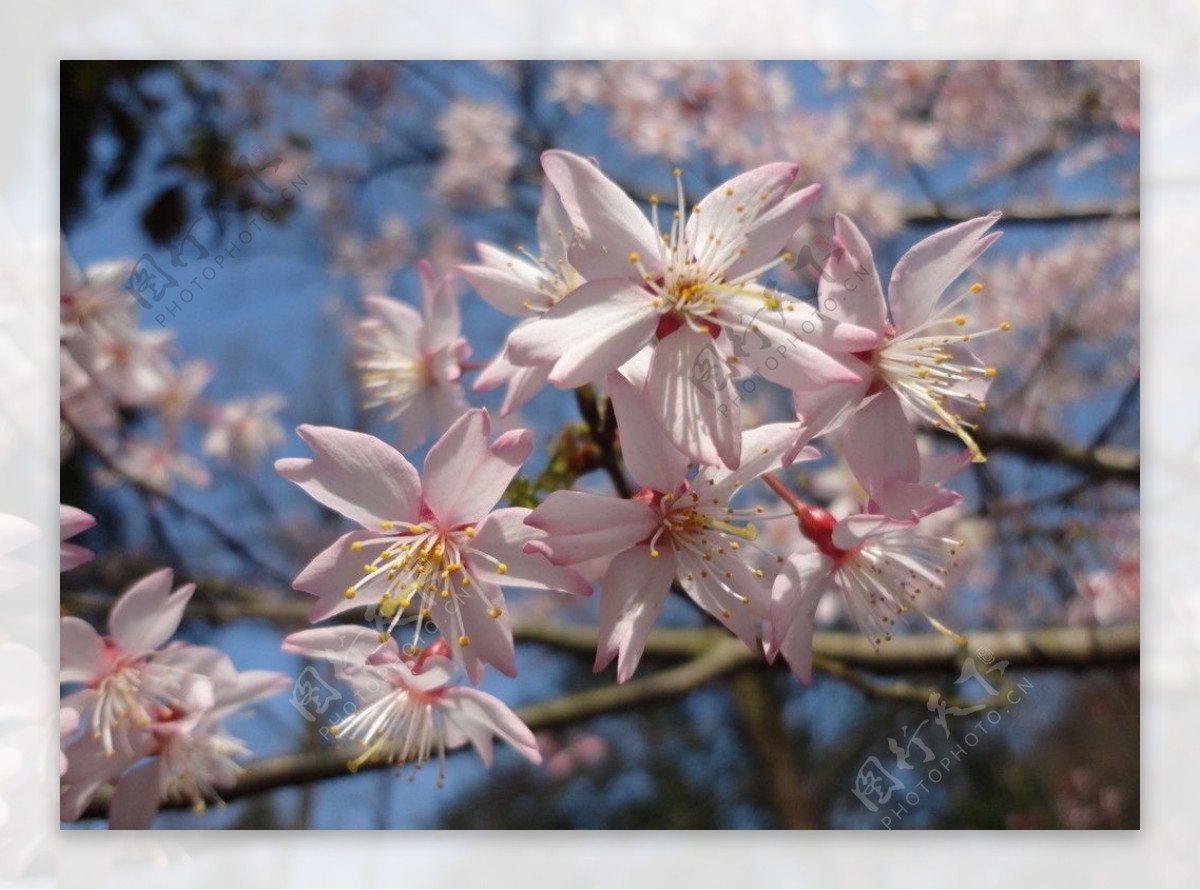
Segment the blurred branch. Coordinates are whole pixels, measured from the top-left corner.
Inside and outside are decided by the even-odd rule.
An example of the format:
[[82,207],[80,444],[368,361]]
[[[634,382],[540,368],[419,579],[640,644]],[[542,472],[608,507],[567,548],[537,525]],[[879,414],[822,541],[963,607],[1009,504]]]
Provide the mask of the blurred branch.
[[993,450],[1017,454],[1031,458],[1059,464],[1098,477],[1126,479],[1137,482],[1140,478],[1140,455],[1136,452],[1114,446],[1100,444],[1094,447],[1083,447],[1075,446],[1047,436],[1027,435],[1018,433],[989,431],[981,429],[974,432],[974,437],[984,451]]
[[[1076,223],[1098,222],[1116,219],[1129,219],[1136,220],[1140,218],[1140,204],[1136,201],[1089,204],[1066,208],[1053,204],[1019,205],[999,208],[1003,213],[1001,225]],[[902,214],[906,225],[933,225],[944,226],[956,224],[981,216],[985,212],[959,211],[941,206],[930,205],[926,207],[907,207]]]
[[[689,651],[694,655],[682,664],[618,685],[608,685],[521,708],[517,713],[532,730],[550,728],[660,700],[678,697],[732,670],[760,662],[760,656],[729,635],[707,630],[668,630],[651,633],[646,654],[678,654]],[[1104,628],[1052,628],[1022,631],[982,631],[969,634],[972,652],[988,651],[992,661],[1007,661],[1010,667],[1088,668],[1109,665],[1131,665],[1139,662],[1140,625],[1130,624]],[[897,637],[877,653],[862,635],[846,633],[817,633],[814,638],[815,663],[826,668],[833,661],[882,673],[957,670],[964,652],[940,633]],[[227,802],[271,790],[349,775],[348,763],[355,755],[334,750],[271,757],[246,766],[235,786],[222,794]],[[595,649],[596,630],[529,623],[518,626],[516,636],[567,649]],[[87,810],[85,818],[102,818],[106,815],[108,795],[101,793]],[[360,770],[395,768],[395,764],[364,764]],[[185,804],[169,801],[164,808],[179,808]]]

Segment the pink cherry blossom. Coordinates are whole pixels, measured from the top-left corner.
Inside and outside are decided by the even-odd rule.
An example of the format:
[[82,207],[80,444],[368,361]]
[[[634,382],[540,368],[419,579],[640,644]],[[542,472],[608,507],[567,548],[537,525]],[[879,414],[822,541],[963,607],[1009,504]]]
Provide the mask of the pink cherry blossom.
[[131,736],[162,713],[175,711],[186,696],[199,686],[202,699],[207,681],[175,666],[156,652],[175,632],[196,586],[189,584],[172,591],[172,570],[159,569],[134,584],[114,602],[108,621],[110,636],[101,636],[86,621],[70,615],[60,620],[61,656],[61,683],[82,683],[85,688],[63,700],[64,706],[76,708],[87,734],[98,740],[106,757],[119,752],[128,754],[136,750]]
[[[621,434],[622,450],[630,472],[641,488],[629,501],[578,491],[554,491],[525,521],[546,533],[545,539],[530,541],[527,549],[547,554],[556,565],[576,564],[608,555],[613,558],[602,583],[599,646],[594,669],[601,670],[616,656],[620,683],[629,679],[636,670],[647,636],[676,578],[689,597],[752,648],[757,645],[753,617],[766,611],[770,583],[743,547],[753,549],[758,527],[744,520],[763,516],[763,508],[737,509],[727,506],[746,483],[778,467],[796,434],[795,425],[765,425],[743,433],[740,469],[706,468],[690,479],[688,459],[665,440],[646,398],[620,374],[612,374],[608,380]],[[801,455],[807,460],[818,455],[810,448]]]
[[[516,365],[551,365],[549,381],[560,387],[577,387],[615,370],[649,344],[655,344],[645,389],[656,415],[674,445],[698,462],[736,467],[740,456],[740,406],[723,364],[742,349],[732,346],[725,333],[731,330],[742,344],[750,333],[773,358],[760,373],[776,382],[798,390],[859,381],[858,375],[823,351],[828,343],[847,351],[868,347],[875,339],[869,330],[825,321],[810,307],[767,290],[757,282],[761,275],[782,260],[781,252],[820,194],[816,185],[791,194],[799,168],[787,163],[768,164],[727,181],[687,212],[679,170],[676,174],[678,206],[668,235],[659,234],[657,199],[651,199],[652,221],[648,221],[628,195],[586,159],[562,150],[543,154],[543,166],[572,224],[574,235],[569,261],[587,281],[539,317],[510,333],[507,358]],[[693,371],[700,365],[719,372],[712,388],[697,384]]]
[[422,288],[423,314],[396,300],[380,296],[365,297],[369,316],[359,324],[356,340],[356,365],[360,371],[365,408],[386,407],[388,420],[398,420],[401,429],[400,448],[405,451],[415,448],[432,433],[441,434],[465,409],[460,386],[461,363],[470,353],[470,347],[460,334],[461,322],[457,298],[449,276],[436,282],[431,265],[425,260],[419,266]]
[[[499,311],[521,318],[533,318],[543,314],[585,281],[569,262],[568,251],[572,227],[557,193],[546,182],[538,215],[539,255],[515,256],[483,242],[475,245],[481,263],[460,266],[458,270],[482,298]],[[473,390],[486,391],[506,384],[508,388],[500,414],[505,416],[521,407],[549,381],[549,365],[527,367],[515,364],[508,358],[507,347],[477,377]]]
[[233,758],[250,753],[243,743],[226,732],[222,722],[248,703],[280,693],[292,684],[288,677],[276,672],[257,670],[238,672],[229,657],[214,648],[175,643],[163,653],[176,667],[207,678],[211,685],[211,704],[197,712],[176,712],[145,727],[146,753],[153,759],[126,772],[117,780],[109,811],[110,829],[149,829],[162,800],[189,804],[195,812],[203,812],[211,801],[220,802],[220,790],[233,787],[240,770]]
[[552,565],[540,555],[525,553],[524,546],[542,535],[523,523],[529,511],[523,508],[493,509],[532,448],[532,434],[526,430],[508,431],[489,444],[490,419],[485,409],[466,412],[427,453],[422,478],[402,454],[373,436],[327,427],[301,426],[298,432],[315,453],[315,459],[286,459],[276,462],[276,470],[325,505],[363,526],[362,530],[343,535],[309,564],[294,581],[295,588],[318,596],[309,617],[316,622],[352,608],[370,605],[394,628],[410,607],[435,623],[474,683],[479,681],[488,663],[511,676],[516,674],[511,629],[500,584],[549,589],[588,595],[592,588],[574,571]]
[[806,684],[811,682],[812,642],[816,611],[825,592],[837,591],[847,612],[876,648],[893,638],[891,630],[896,617],[913,610],[923,615],[937,629],[966,644],[929,615],[918,601],[944,591],[944,577],[954,562],[962,541],[921,533],[916,520],[896,520],[877,514],[857,513],[838,521],[826,511],[794,502],[802,533],[811,543],[811,550],[791,555],[773,584],[768,621],[764,630],[764,648],[769,661],[782,653],[796,676]]
[[275,415],[287,404],[282,395],[270,393],[250,398],[239,399],[219,405],[203,441],[203,450],[206,455],[220,461],[231,463],[247,471],[255,470],[270,450],[285,441],[285,434]]
[[94,526],[97,522],[92,516],[79,509],[60,504],[60,571],[67,571],[94,559],[94,553],[88,549],[78,545],[67,543],[67,539],[76,535]]
[[[846,443],[885,443],[894,451],[894,462],[909,466],[908,478],[915,481],[918,456],[914,435],[901,406],[924,419],[959,436],[977,461],[984,458],[968,431],[971,425],[957,413],[956,404],[979,406],[996,371],[983,365],[966,344],[974,338],[1009,328],[1006,322],[986,330],[967,331],[968,317],[956,313],[960,302],[984,288],[976,283],[939,308],[941,295],[1000,235],[987,231],[1001,216],[996,212],[952,227],[927,238],[910,249],[895,265],[885,300],[867,240],[846,216],[836,216],[834,246],[823,271],[817,297],[821,313],[833,320],[848,322],[874,332],[874,342],[848,359],[861,371],[859,381],[794,394],[796,409],[804,421],[806,436],[815,436],[843,424]],[[874,473],[854,450],[848,448],[847,459],[856,475],[866,486]],[[858,410],[875,401],[871,412]]]
[[330,729],[339,743],[354,742],[362,751],[349,765],[352,771],[369,762],[421,765],[437,754],[439,785],[445,778],[445,752],[471,743],[487,767],[492,765],[494,736],[504,740],[534,764],[542,761],[535,736],[511,710],[494,696],[454,683],[454,663],[446,656],[451,648],[440,640],[415,656],[402,652],[392,636],[381,642],[375,633],[364,628],[339,627],[314,629],[292,634],[284,641],[284,650],[333,661],[358,697],[361,706]]

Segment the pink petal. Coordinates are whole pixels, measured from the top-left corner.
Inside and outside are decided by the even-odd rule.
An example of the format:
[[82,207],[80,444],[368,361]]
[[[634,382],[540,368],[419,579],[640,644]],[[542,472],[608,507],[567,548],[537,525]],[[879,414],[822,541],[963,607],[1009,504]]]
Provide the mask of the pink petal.
[[651,408],[670,441],[689,458],[703,464],[723,464],[736,468],[740,459],[741,414],[740,401],[732,378],[709,335],[697,333],[684,326],[657,343],[646,385],[646,393]]
[[212,721],[220,720],[249,703],[275,695],[293,686],[294,679],[278,672],[262,670],[251,670],[238,673],[232,685],[220,687],[213,705],[205,718]]
[[[769,588],[766,582],[758,578],[747,564],[739,557],[714,558],[710,563],[691,551],[680,551],[677,557],[677,571],[681,585],[694,602],[724,625],[752,650],[757,650],[757,639],[753,623],[754,616],[766,610],[769,600]],[[708,537],[713,551],[725,544],[720,536],[713,534]],[[738,602],[734,593],[750,599],[749,603]],[[733,577],[725,578],[726,571]]]
[[618,553],[650,537],[659,524],[660,518],[656,511],[643,503],[584,492],[570,491],[555,491],[526,517],[526,523],[547,533],[545,540],[529,542],[526,548],[547,554],[556,565],[568,565]]
[[440,280],[435,280],[431,264],[425,259],[418,264],[422,285],[424,327],[421,340],[423,354],[429,355],[451,346],[459,340],[461,335],[461,321],[458,296],[455,291],[452,277],[447,275]]
[[512,430],[504,433],[489,446],[490,418],[485,409],[475,409],[468,412],[452,425],[427,454],[424,467],[424,500],[445,528],[481,520],[494,506],[533,449],[532,433],[527,430]]
[[623,459],[632,476],[641,486],[665,493],[674,492],[687,476],[688,458],[671,444],[664,434],[663,428],[644,393],[617,371],[607,377],[610,394],[618,425]]
[[95,555],[91,550],[78,545],[63,542],[60,546],[60,572],[67,571],[92,560]]
[[632,677],[643,653],[647,637],[664,603],[675,574],[675,561],[672,549],[664,544],[659,546],[660,557],[651,557],[649,546],[639,546],[622,553],[613,562],[605,576],[600,604],[599,641],[594,670],[600,671],[617,656],[618,662],[617,678],[622,684]]
[[[762,232],[756,231],[759,225],[772,221],[771,212],[776,210],[787,194],[799,171],[798,165],[787,163],[771,163],[741,174],[717,187],[692,208],[686,223],[685,235],[700,263],[709,270],[729,270],[742,255],[736,266],[743,272],[752,271],[777,256],[803,220],[803,216],[785,233],[780,225],[766,225]],[[819,187],[812,187],[788,202],[785,210],[799,205],[805,216],[819,194]],[[729,271],[725,278],[734,279],[738,275]],[[785,213],[782,220],[790,221],[792,215]]]
[[[712,481],[713,495],[728,500],[742,487],[766,473],[772,472],[798,459],[804,461],[816,459],[821,455],[814,447],[794,447],[802,425],[794,423],[765,424],[743,433],[739,467],[735,470],[719,467],[704,471],[703,478]],[[793,460],[785,462],[784,457],[794,452]]]
[[836,322],[820,315],[810,306],[792,301],[780,301],[778,308],[770,309],[761,297],[750,294],[736,294],[726,298],[717,316],[733,348],[733,355],[743,373],[760,376],[794,391],[803,391],[859,381],[858,364],[846,354],[872,349],[879,341],[878,334],[861,327]]
[[484,243],[477,243],[476,248],[482,265],[459,265],[458,270],[478,294],[493,307],[504,314],[517,317],[534,316],[549,308],[551,301],[548,295],[540,289],[540,283],[547,278],[545,271],[527,260],[507,253]]
[[386,587],[377,580],[363,585],[354,599],[347,599],[345,591],[364,577],[365,551],[353,552],[350,544],[380,536],[376,533],[364,530],[356,530],[340,537],[313,559],[293,581],[293,588],[319,597],[309,611],[309,621],[318,622],[341,612],[377,601]]
[[282,642],[281,651],[324,660],[337,665],[352,667],[366,666],[368,657],[381,648],[377,632],[362,626],[350,625],[338,625],[329,627],[313,628],[289,634]]
[[504,384],[508,386],[500,412],[501,416],[507,416],[522,407],[545,387],[549,381],[551,367],[547,365],[526,367],[514,365],[508,360],[506,351],[502,351],[492,362],[479,373],[472,388],[476,392],[484,392]]
[[878,496],[887,484],[893,482],[917,482],[920,471],[920,459],[914,434],[897,395],[889,388],[885,388],[863,405],[845,425],[843,439],[843,455],[855,477],[870,497]]
[[818,309],[822,314],[839,321],[849,322],[882,335],[887,319],[887,307],[871,249],[861,232],[849,218],[839,213],[835,216],[833,248],[822,271],[818,287]]
[[536,223],[542,260],[553,268],[558,269],[569,262],[568,253],[573,234],[573,225],[559,196],[550,180],[543,180],[542,198]]
[[812,643],[816,611],[822,595],[828,587],[829,575],[833,568],[833,561],[821,554],[814,552],[790,556],[772,588],[771,614],[765,647],[768,660],[772,662],[778,654],[782,654],[797,678],[806,685],[812,685]]
[[420,314],[410,306],[394,298],[376,295],[370,295],[363,298],[373,319],[386,325],[394,340],[389,340],[397,351],[407,356],[417,358],[422,354],[419,343],[424,327],[424,322]]
[[85,682],[99,677],[104,673],[105,661],[105,648],[102,638],[90,624],[74,616],[67,616],[60,619],[60,681],[65,683],[74,682]]
[[535,764],[541,762],[541,756],[536,738],[526,725],[507,706],[491,695],[466,687],[457,687],[446,692],[442,698],[447,725],[447,746],[453,748],[467,740],[474,746],[485,765],[490,767],[492,763],[493,737],[499,737],[518,751],[521,755]]
[[303,425],[296,431],[314,452],[315,459],[289,458],[276,461],[276,471],[302,488],[319,502],[367,528],[378,528],[382,521],[412,522],[419,517],[421,491],[419,478],[415,469],[400,453],[374,436],[331,427]]
[[525,365],[554,364],[550,379],[558,387],[572,388],[601,378],[635,355],[652,338],[662,309],[654,307],[652,295],[639,284],[617,279],[590,281],[571,292],[545,314],[514,328],[508,339],[508,357],[515,363]]
[[148,829],[152,826],[160,806],[160,779],[163,761],[160,757],[134,768],[123,775],[117,783],[108,812],[109,828],[115,830],[138,829]]
[[543,153],[541,160],[546,176],[553,186],[574,229],[574,240],[570,253],[571,263],[587,280],[627,275],[633,270],[627,258],[631,252],[638,252],[647,264],[660,255],[660,238],[646,216],[619,186],[606,177],[595,164],[582,157],[566,151],[553,150]]
[[126,653],[144,653],[158,648],[172,636],[181,621],[187,604],[195,590],[195,584],[187,584],[171,593],[173,574],[172,569],[162,569],[152,573],[134,584],[115,602],[109,617],[109,629],[117,645]]
[[[793,391],[794,408],[801,422],[803,442],[805,442],[836,430],[844,424],[857,409],[869,385],[869,376],[855,383],[834,385],[819,390]],[[869,375],[869,369],[854,359],[849,360],[859,366],[865,375]]]
[[65,505],[60,505],[60,539],[72,538],[77,534],[96,525],[96,519],[89,514],[77,508]]
[[915,521],[928,514],[942,510],[962,502],[963,497],[956,492],[936,486],[909,482],[890,482],[885,484],[881,491],[869,500],[867,508],[871,513],[879,513],[893,519]]
[[[478,525],[476,537],[471,540],[468,555],[470,572],[500,586],[506,585],[562,591],[586,597],[592,593],[592,586],[577,572],[569,568],[552,564],[543,553],[523,551],[524,546],[531,541],[543,538],[545,533],[525,523],[525,519],[531,511],[524,508],[507,508],[492,512]],[[502,574],[495,567],[496,562],[503,564],[507,570]],[[471,556],[472,552],[481,556]]]
[[944,291],[999,237],[1001,233],[985,234],[1002,216],[998,210],[990,214],[961,223],[924,239],[909,250],[898,262],[891,277],[888,296],[894,325],[899,332],[909,331],[925,322]]
[[871,514],[856,514],[847,517],[836,524],[832,534],[834,545],[843,550],[851,550],[867,539],[879,536],[888,532],[909,528],[915,525],[915,520],[894,520],[886,516]]
[[[445,599],[436,596],[431,602],[432,619],[448,644],[455,660],[463,667],[472,683],[478,684],[482,681],[486,667],[490,665],[510,677],[516,676],[517,672],[510,619],[502,594],[497,586],[479,578],[468,590],[466,595]],[[465,635],[470,642],[464,646],[459,638]]]

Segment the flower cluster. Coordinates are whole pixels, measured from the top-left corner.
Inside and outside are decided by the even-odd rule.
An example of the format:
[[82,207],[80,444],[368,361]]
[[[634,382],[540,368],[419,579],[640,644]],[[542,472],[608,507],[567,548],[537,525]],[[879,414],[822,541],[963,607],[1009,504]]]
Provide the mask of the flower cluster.
[[[61,273],[61,378],[62,450],[65,458],[79,440],[105,459],[101,479],[130,478],[153,490],[167,491],[177,479],[200,488],[212,482],[208,468],[184,449],[184,423],[197,423],[203,432],[203,449],[206,456],[252,470],[285,435],[275,416],[285,402],[274,393],[219,403],[200,397],[215,371],[207,362],[193,361],[178,366],[171,354],[173,335],[167,331],[147,331],[138,327],[136,300],[127,288],[135,265],[125,260],[91,266],[85,274],[70,261],[64,246]],[[142,421],[136,433],[126,430],[127,412],[137,412]]]
[[63,750],[61,816],[65,821],[77,820],[103,786],[114,786],[108,816],[112,828],[149,828],[162,800],[188,804],[200,811],[219,796],[219,789],[232,786],[239,772],[233,757],[248,753],[240,741],[226,733],[222,722],[243,705],[276,693],[291,684],[285,675],[267,671],[237,671],[229,657],[215,648],[168,641],[174,634],[196,587],[189,584],[172,590],[173,571],[163,568],[134,583],[114,604],[108,618],[109,635],[101,635],[87,622],[71,615],[61,618],[61,683],[79,687],[62,700]]
[[[508,386],[501,414],[517,411],[544,387],[600,389],[608,394],[609,425],[633,483],[624,497],[566,488],[549,491],[534,507],[495,508],[533,448],[531,432],[515,428],[492,439],[487,410],[460,410],[466,346],[453,287],[422,265],[424,314],[386,298],[368,298],[369,317],[359,325],[358,355],[368,405],[387,405],[406,450],[434,429],[444,430],[419,471],[398,451],[372,435],[329,427],[301,426],[298,432],[315,457],[278,460],[277,472],[360,527],[339,537],[298,575],[293,586],[316,597],[313,622],[364,609],[375,629],[340,624],[292,634],[284,648],[331,662],[354,689],[361,707],[330,730],[337,741],[358,746],[350,767],[438,759],[443,775],[445,751],[470,741],[488,761],[495,736],[537,761],[537,739],[502,703],[453,679],[456,665],[476,685],[489,665],[510,676],[517,668],[503,585],[591,594],[588,577],[600,577],[598,672],[616,658],[619,683],[633,677],[653,626],[673,588],[769,661],[782,654],[800,680],[810,682],[813,619],[823,594],[834,589],[875,646],[887,642],[897,616],[914,610],[953,637],[928,611],[925,601],[941,591],[962,542],[922,527],[924,520],[962,500],[942,483],[971,460],[983,461],[968,412],[980,409],[995,371],[974,355],[972,340],[1009,326],[973,327],[961,304],[983,291],[975,282],[943,302],[942,297],[995,239],[996,213],[958,225],[920,241],[897,263],[885,296],[865,237],[848,218],[838,215],[814,306],[765,283],[767,274],[783,261],[821,192],[816,185],[797,188],[798,166],[774,162],[734,177],[688,209],[678,169],[673,210],[652,194],[648,214],[590,160],[556,149],[542,156],[546,180],[538,223],[539,253],[478,244],[479,263],[460,267],[463,276],[490,305],[519,320],[473,389]],[[863,496],[841,520],[799,498],[784,480],[793,464],[822,456],[809,442],[820,435],[838,447]],[[744,425],[741,392],[749,378],[762,377],[789,393],[796,412],[789,422]],[[922,458],[910,417],[955,433],[964,448]],[[805,545],[795,552],[774,552],[759,539],[764,522],[794,521]],[[757,481],[780,498],[734,505]],[[393,632],[411,623],[411,638],[400,646]]]

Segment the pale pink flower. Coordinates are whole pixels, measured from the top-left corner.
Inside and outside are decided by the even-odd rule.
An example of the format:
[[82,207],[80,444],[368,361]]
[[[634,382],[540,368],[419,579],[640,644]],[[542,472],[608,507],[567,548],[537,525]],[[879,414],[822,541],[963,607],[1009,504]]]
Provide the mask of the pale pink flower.
[[281,395],[270,393],[255,397],[235,400],[218,406],[215,417],[205,435],[202,448],[206,455],[220,461],[231,463],[247,471],[254,470],[270,451],[285,440],[285,433],[276,416],[286,403]]
[[204,686],[205,680],[164,660],[158,650],[175,632],[196,586],[189,584],[172,591],[172,570],[159,569],[134,584],[114,602],[108,620],[110,636],[102,636],[85,621],[71,615],[60,620],[61,656],[61,683],[82,683],[85,688],[65,699],[63,705],[77,709],[86,734],[99,741],[105,756],[135,751],[132,735],[164,714],[175,711],[193,686]]
[[220,802],[220,790],[233,787],[241,770],[233,758],[251,753],[242,742],[226,733],[222,721],[247,704],[276,694],[291,685],[289,677],[276,672],[257,670],[238,672],[229,657],[214,648],[176,643],[163,652],[177,667],[208,678],[213,695],[210,706],[194,713],[175,713],[146,726],[147,752],[152,759],[119,776],[108,813],[111,829],[149,829],[162,801],[188,803],[195,812],[203,812],[211,801]]
[[309,616],[315,622],[351,608],[373,604],[393,630],[409,607],[435,623],[474,683],[479,681],[488,663],[511,676],[516,672],[510,623],[500,585],[556,589],[587,596],[591,588],[575,571],[554,566],[540,555],[524,553],[523,546],[542,535],[524,523],[527,508],[493,509],[533,446],[529,430],[506,431],[489,445],[490,419],[485,409],[466,412],[428,451],[422,478],[402,454],[373,436],[327,427],[301,426],[297,432],[313,450],[316,459],[284,459],[276,462],[276,470],[322,503],[364,527],[343,536],[315,558],[294,581],[294,587],[319,597]]
[[[845,423],[846,458],[858,479],[870,488],[874,472],[860,456],[863,452],[881,456],[881,449],[891,451],[890,463],[906,465],[905,478],[916,481],[919,458],[915,438],[902,405],[921,418],[958,435],[978,462],[984,458],[968,431],[971,425],[957,413],[957,405],[980,406],[996,370],[985,366],[966,344],[974,338],[1009,328],[1006,322],[987,330],[968,330],[968,317],[955,312],[964,298],[982,291],[982,284],[973,285],[939,308],[943,292],[1000,236],[987,231],[1000,217],[998,212],[954,226],[925,239],[906,252],[893,269],[886,302],[868,243],[851,221],[840,214],[836,217],[834,247],[824,267],[818,291],[818,305],[822,315],[875,332],[873,342],[846,359],[859,370],[859,381],[833,385],[821,391],[794,392],[794,402],[809,438]],[[858,409],[876,403],[869,413]]]
[[109,455],[116,469],[103,468],[97,471],[96,478],[103,485],[118,485],[127,478],[133,479],[157,491],[168,492],[176,479],[194,487],[203,488],[211,483],[212,475],[205,465],[182,450],[177,443],[151,440],[138,437],[130,437],[123,441],[116,452]]
[[534,764],[542,762],[535,735],[503,702],[488,694],[454,682],[454,663],[446,656],[451,648],[441,640],[414,656],[401,651],[393,636],[381,642],[375,633],[364,628],[337,627],[305,630],[285,638],[284,650],[334,662],[359,699],[359,708],[330,728],[339,743],[354,742],[362,751],[348,766],[354,771],[369,761],[400,765],[411,762],[418,769],[436,754],[439,786],[445,777],[445,752],[471,743],[486,766],[492,766],[494,737],[501,738]]
[[455,99],[435,124],[445,149],[445,153],[434,175],[432,186],[438,194],[452,202],[500,207],[508,202],[509,181],[521,157],[515,138],[519,121],[513,111],[497,103]]
[[449,276],[436,282],[429,262],[419,263],[423,302],[423,314],[396,300],[380,296],[365,297],[369,317],[360,322],[356,339],[356,366],[360,369],[365,408],[385,407],[388,420],[399,420],[401,431],[400,447],[404,452],[413,449],[433,433],[440,434],[466,409],[460,386],[461,364],[470,354],[469,344],[460,335],[461,321],[458,302]]
[[963,542],[947,537],[927,535],[918,530],[918,520],[894,520],[882,515],[859,513],[838,521],[825,510],[796,503],[801,531],[811,543],[811,550],[792,554],[774,582],[768,619],[764,627],[764,648],[769,661],[781,653],[801,682],[811,683],[812,640],[817,609],[825,592],[837,591],[844,607],[875,648],[890,640],[895,618],[913,610],[924,616],[937,630],[963,641],[930,616],[918,601],[944,592],[944,580]]
[[192,417],[196,412],[200,395],[215,374],[215,367],[205,361],[193,360],[172,371],[154,407],[157,409],[168,428],[175,430],[186,420]]
[[[676,171],[678,205],[669,234],[659,234],[657,200],[652,200],[651,223],[622,189],[584,158],[559,150],[543,154],[543,166],[575,230],[569,260],[587,281],[538,318],[519,326],[508,339],[508,359],[520,365],[552,365],[549,381],[560,387],[580,386],[615,370],[649,344],[655,343],[645,391],[671,442],[698,462],[736,467],[740,456],[740,404],[723,365],[740,348],[726,338],[727,329],[742,346],[749,336],[773,357],[760,371],[768,379],[798,390],[857,381],[859,376],[823,351],[828,344],[850,352],[872,342],[872,332],[823,320],[811,307],[778,296],[757,283],[761,275],[784,258],[779,253],[808,214],[820,191],[816,185],[790,194],[799,167],[788,163],[769,164],[727,181],[687,212],[682,192],[681,174]],[[715,381],[711,388],[697,383],[695,372],[702,364]]]
[[[795,425],[766,425],[743,433],[739,470],[707,467],[690,479],[688,459],[665,440],[645,397],[619,374],[612,374],[608,380],[620,430],[623,456],[631,474],[642,488],[629,500],[576,491],[553,491],[525,522],[547,534],[544,539],[531,541],[525,548],[547,554],[558,565],[577,564],[604,556],[613,557],[602,583],[599,641],[595,667],[598,672],[617,656],[619,683],[628,680],[637,668],[647,637],[675,579],[691,599],[753,648],[757,645],[753,618],[766,612],[770,590],[765,571],[753,565],[757,526],[746,520],[763,516],[763,507],[737,509],[727,506],[747,482],[777,468],[796,434]],[[817,454],[810,448],[801,455],[808,460]]]
[[97,522],[92,516],[79,509],[60,504],[60,572],[72,569],[93,559],[95,554],[90,550],[79,545],[67,543],[68,539],[94,526]]
[[[482,242],[475,245],[481,263],[460,266],[458,270],[486,302],[505,314],[526,319],[542,315],[571,291],[585,282],[570,262],[568,256],[572,227],[555,190],[546,182],[537,220],[539,255],[517,256]],[[521,366],[509,360],[507,346],[481,371],[473,387],[474,391],[487,391],[502,385],[508,386],[501,412],[502,417],[521,407],[548,383],[550,366]]]

